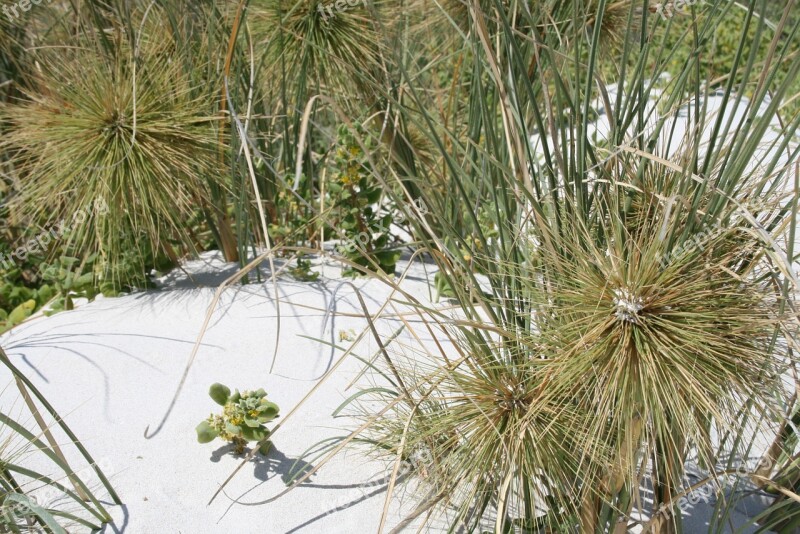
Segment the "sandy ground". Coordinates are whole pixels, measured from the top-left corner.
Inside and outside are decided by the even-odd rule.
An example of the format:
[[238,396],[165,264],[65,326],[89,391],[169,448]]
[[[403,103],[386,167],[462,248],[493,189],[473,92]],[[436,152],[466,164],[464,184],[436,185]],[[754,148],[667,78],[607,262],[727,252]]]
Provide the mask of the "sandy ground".
[[[308,448],[324,439],[344,435],[353,422],[330,415],[355,389],[345,390],[362,365],[351,357],[274,436],[275,450],[265,459],[259,456],[248,464],[212,505],[205,504],[240,461],[221,440],[204,446],[196,442],[194,427],[216,407],[206,393],[211,383],[220,382],[241,389],[265,388],[286,415],[342,354],[315,339],[346,345],[339,333],[361,332],[367,322],[347,315],[361,313],[353,288],[335,281],[313,284],[281,280],[281,334],[274,374],[268,374],[276,336],[277,316],[270,283],[240,286],[225,293],[213,317],[202,346],[170,417],[152,439],[144,439],[145,428],[156,429],[171,400],[216,289],[192,285],[217,284],[235,269],[208,255],[186,267],[195,281],[180,273],[163,280],[172,289],[97,300],[73,311],[35,319],[4,336],[1,342],[14,363],[18,365],[53,403],[111,478],[126,506],[114,512],[117,530],[132,533],[173,532],[193,533],[238,532],[248,533],[341,532],[376,532],[384,502],[389,467],[351,451],[328,464],[306,484],[273,503],[256,505],[284,491],[288,473]],[[381,283],[356,280],[370,309],[375,312],[390,294]],[[422,298],[430,296],[423,268],[416,268],[404,286]],[[408,497],[394,501],[389,526],[401,519],[401,504],[414,505]],[[366,338],[355,352],[370,357],[378,346]],[[389,319],[380,325],[385,334],[397,328]],[[16,392],[8,387],[2,399],[13,403]],[[7,373],[0,383],[10,382]]]

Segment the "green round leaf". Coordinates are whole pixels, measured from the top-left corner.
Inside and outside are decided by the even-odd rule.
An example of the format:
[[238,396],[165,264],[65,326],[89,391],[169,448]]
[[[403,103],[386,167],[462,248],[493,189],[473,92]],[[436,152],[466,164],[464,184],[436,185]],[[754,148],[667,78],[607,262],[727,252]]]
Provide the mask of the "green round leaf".
[[226,404],[230,397],[231,392],[229,388],[219,383],[214,383],[209,389],[209,396],[218,404],[223,406]]
[[266,402],[258,408],[259,414],[259,419],[263,422],[274,419],[278,415],[279,411],[279,407],[274,403],[270,402]]
[[242,435],[246,440],[251,441],[260,441],[265,438],[269,435],[269,431],[265,428],[261,426],[254,428],[246,426],[242,428]]
[[253,428],[257,428],[262,423],[257,419],[253,419],[246,417],[245,417],[244,421],[247,426]]
[[196,428],[198,442],[203,443],[208,443],[214,440],[218,436],[218,432],[207,422],[209,421],[202,421]]

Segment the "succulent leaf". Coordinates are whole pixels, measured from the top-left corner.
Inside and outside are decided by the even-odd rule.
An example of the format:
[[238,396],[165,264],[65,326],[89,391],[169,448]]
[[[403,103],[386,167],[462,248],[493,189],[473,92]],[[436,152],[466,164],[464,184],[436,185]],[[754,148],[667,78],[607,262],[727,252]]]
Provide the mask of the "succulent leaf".
[[279,412],[279,408],[277,404],[268,401],[268,402],[262,404],[258,409],[260,413],[260,417],[268,417],[270,420],[276,418]]
[[229,388],[219,383],[214,383],[209,389],[209,395],[218,405],[224,406],[228,402],[231,393]]
[[208,443],[212,441],[218,436],[218,432],[210,425],[208,421],[202,421],[196,428],[198,442],[203,444]]
[[269,435],[269,431],[262,426],[254,428],[248,427],[242,427],[242,435],[246,440],[251,441],[260,441],[264,439]]
[[248,427],[252,428],[256,428],[260,426],[261,422],[257,419],[250,418],[246,417],[244,421],[247,426]]

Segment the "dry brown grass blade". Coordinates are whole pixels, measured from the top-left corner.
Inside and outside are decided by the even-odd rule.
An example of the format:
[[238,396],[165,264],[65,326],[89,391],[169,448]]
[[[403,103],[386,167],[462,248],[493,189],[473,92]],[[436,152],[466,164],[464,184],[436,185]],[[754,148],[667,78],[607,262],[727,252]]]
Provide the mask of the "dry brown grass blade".
[[405,447],[410,426],[416,413],[420,403],[417,403],[410,412],[405,425],[402,439],[398,449],[397,455],[387,489],[386,495],[377,534],[382,534],[385,526],[388,515],[390,505],[397,479],[400,467],[402,463],[402,457]]
[[[410,514],[405,518],[393,529],[388,534],[398,534],[404,531],[407,526],[415,519],[423,514],[428,513],[443,500],[448,496],[444,493],[438,493],[426,499]],[[417,532],[422,532],[425,523],[424,521]]]

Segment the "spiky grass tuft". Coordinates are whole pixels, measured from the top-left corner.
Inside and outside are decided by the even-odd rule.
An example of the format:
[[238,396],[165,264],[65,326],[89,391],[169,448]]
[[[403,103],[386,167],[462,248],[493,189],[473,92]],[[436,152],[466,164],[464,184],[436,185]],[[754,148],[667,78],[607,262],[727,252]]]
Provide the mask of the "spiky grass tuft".
[[[632,230],[619,223],[604,246],[576,228],[576,240],[568,248],[572,253],[553,257],[544,246],[536,251],[542,266],[555,269],[543,274],[546,284],[530,284],[532,302],[537,300],[534,323],[550,345],[562,348],[554,362],[552,389],[572,392],[582,405],[601,415],[592,427],[598,435],[610,429],[615,439],[626,432],[630,421],[640,417],[646,422],[643,437],[645,448],[656,443],[678,448],[684,458],[689,441],[697,445],[709,438],[704,424],[711,416],[722,431],[734,428],[743,398],[757,398],[761,406],[777,408],[779,402],[771,395],[780,390],[781,348],[774,345],[774,336],[788,327],[788,317],[779,314],[779,294],[763,275],[764,245],[740,218],[708,232],[688,234],[688,244],[669,253],[658,235],[665,222],[663,214]],[[711,450],[711,444],[704,442],[701,450]]]
[[626,212],[615,197],[604,208],[606,227],[589,231],[578,221],[564,220],[559,252],[531,242],[530,263],[523,268],[508,266],[507,272],[515,272],[518,306],[527,301],[528,314],[501,326],[463,320],[438,338],[451,340],[452,345],[439,344],[441,353],[394,354],[386,376],[396,373],[394,398],[382,391],[362,406],[361,419],[374,420],[360,438],[374,445],[379,453],[408,461],[436,499],[431,505],[451,525],[464,525],[471,531],[492,525],[498,533],[507,527],[602,531],[603,510],[625,521],[647,476],[661,506],[681,491],[684,464],[691,449],[705,465],[717,465],[715,436],[738,431],[744,398],[768,412],[780,412],[781,377],[791,357],[780,342],[793,319],[779,312],[779,294],[764,275],[764,244],[745,220],[732,211],[713,231],[688,231],[681,248],[658,238],[660,228],[681,224],[681,210],[667,211],[657,195],[649,194]]
[[384,68],[381,56],[382,39],[378,33],[370,9],[381,9],[381,3],[377,2],[369,7],[362,1],[353,6],[346,2],[344,9],[335,9],[338,3],[325,0],[258,0],[250,9],[255,33],[265,48],[265,65],[267,79],[277,85],[280,80],[292,80],[289,85],[300,89],[298,105],[305,105],[304,88],[329,94],[343,94],[349,96],[371,90],[374,80],[383,79],[380,73]]
[[[70,243],[87,254],[97,252],[108,262],[109,272],[116,272],[115,263],[130,249],[140,247],[145,254],[164,252],[170,238],[190,248],[192,242],[184,225],[208,196],[208,182],[222,183],[217,161],[218,142],[213,127],[218,118],[210,115],[208,102],[193,96],[190,83],[162,39],[144,39],[136,66],[130,49],[111,60],[92,50],[82,50],[67,58],[43,58],[37,90],[4,109],[2,117],[9,128],[2,145],[8,148],[23,180],[19,198],[32,222],[48,227],[67,222]],[[85,220],[73,221],[74,213],[85,213]],[[102,214],[93,208],[98,205],[105,207]]]
[[[458,348],[437,353],[393,354],[391,367],[404,380],[395,400],[388,401],[385,392],[360,405],[360,417],[373,422],[359,439],[373,445],[379,454],[402,459],[411,466],[431,498],[431,517],[443,517],[448,525],[460,525],[470,532],[498,528],[554,527],[575,521],[579,513],[578,501],[572,498],[581,484],[594,485],[600,480],[588,481],[600,471],[592,468],[584,447],[593,438],[585,432],[594,416],[566,398],[558,398],[547,391],[548,357],[536,350],[542,347],[533,334],[526,339],[527,350],[509,350],[502,336],[483,337],[487,333],[469,329],[447,327],[440,337],[454,340]],[[599,445],[592,448],[597,458],[602,455]],[[375,421],[374,414],[388,409],[383,416]],[[454,359],[457,353],[464,353],[464,358]],[[578,475],[581,465],[587,468]]]

